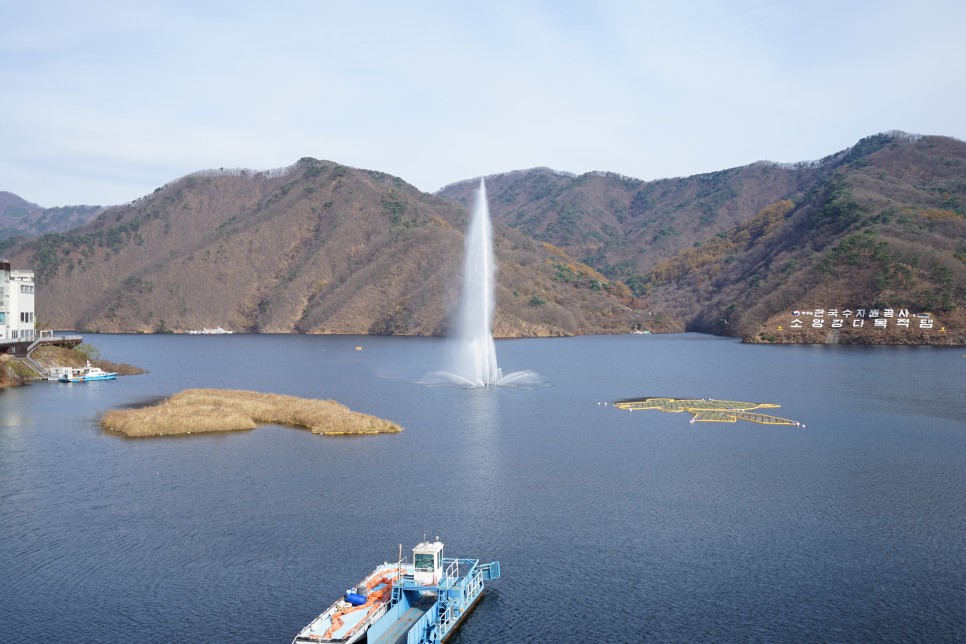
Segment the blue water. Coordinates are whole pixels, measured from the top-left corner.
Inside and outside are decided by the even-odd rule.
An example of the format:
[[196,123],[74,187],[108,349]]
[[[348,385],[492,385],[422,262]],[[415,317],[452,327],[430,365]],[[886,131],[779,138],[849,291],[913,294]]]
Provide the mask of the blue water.
[[[444,342],[436,339],[326,336],[87,336],[106,359],[143,366],[148,374],[85,384],[36,383],[0,393],[0,641],[145,642],[287,642],[307,622],[382,560],[393,560],[425,536],[445,541],[448,555],[501,561],[504,577],[493,584],[454,642],[966,641],[966,361],[963,348],[745,346],[731,340],[690,334],[500,341],[496,347],[502,370],[533,369],[550,383],[533,389],[426,387],[414,382],[442,365]],[[402,424],[406,431],[395,435],[332,438],[278,425],[228,434],[127,440],[101,431],[96,418],[108,409],[149,402],[189,387],[237,388],[331,399]],[[689,423],[688,415],[620,411],[603,402],[657,395],[780,403],[774,414],[804,422],[806,427]]]

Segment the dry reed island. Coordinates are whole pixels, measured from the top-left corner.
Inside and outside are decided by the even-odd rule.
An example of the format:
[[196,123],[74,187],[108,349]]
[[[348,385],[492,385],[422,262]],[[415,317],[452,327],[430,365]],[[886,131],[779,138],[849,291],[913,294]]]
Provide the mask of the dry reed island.
[[402,428],[393,422],[352,410],[334,401],[239,390],[188,389],[149,407],[107,411],[99,422],[104,429],[131,437],[137,437],[232,431],[253,429],[260,424],[279,424],[306,428],[316,434],[331,435],[357,435],[401,432]]

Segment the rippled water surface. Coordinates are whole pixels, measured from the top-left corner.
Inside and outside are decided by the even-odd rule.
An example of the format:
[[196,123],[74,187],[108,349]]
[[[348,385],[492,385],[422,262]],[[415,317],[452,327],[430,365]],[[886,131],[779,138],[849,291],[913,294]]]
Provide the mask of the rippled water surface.
[[[37,383],[0,392],[0,640],[102,642],[288,642],[302,626],[373,567],[426,536],[442,538],[450,555],[501,561],[503,571],[454,642],[963,640],[966,632],[966,366],[962,348],[764,347],[687,333],[679,336],[621,336],[497,342],[501,369],[533,369],[549,383],[532,389],[425,387],[416,381],[442,366],[443,342],[435,339],[301,336],[86,336],[107,359],[144,366],[148,374],[86,384]],[[329,439],[280,425],[224,435],[128,440],[99,430],[96,418],[108,409],[149,402],[189,387],[236,388],[326,398],[401,423],[403,434]],[[620,411],[602,402],[657,395],[780,403],[775,414],[804,422],[806,427],[689,423],[688,415]]]

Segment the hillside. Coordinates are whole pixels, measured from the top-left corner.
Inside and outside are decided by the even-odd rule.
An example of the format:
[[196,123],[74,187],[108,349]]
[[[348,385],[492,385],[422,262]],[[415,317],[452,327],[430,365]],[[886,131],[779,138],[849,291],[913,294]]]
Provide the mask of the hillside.
[[966,143],[945,137],[915,137],[894,132],[863,139],[829,173],[804,192],[773,202],[747,221],[654,267],[645,277],[644,287],[649,307],[665,310],[687,319],[690,330],[739,336],[754,342],[810,342],[966,344]]
[[99,206],[67,206],[51,208],[45,208],[33,203],[28,202],[20,197],[9,192],[0,191],[0,240],[17,236],[30,237],[50,232],[63,232],[85,224],[95,218],[103,209]]
[[[610,173],[590,173],[577,176],[541,168],[487,177],[493,218],[564,249],[611,279],[625,282],[635,295],[645,300],[648,313],[682,322],[690,330],[740,336],[751,341],[824,342],[963,343],[966,234],[963,227],[966,198],[966,144],[953,139],[892,132],[868,137],[850,148],[815,162],[782,165],[766,162],[690,177],[646,182]],[[902,311],[932,314],[933,325],[914,333],[893,319],[887,333],[867,320],[875,335],[837,320],[835,328],[825,312],[889,310],[894,317]],[[465,203],[471,198],[470,181],[447,186],[438,194]],[[793,310],[801,311],[797,322],[790,317]],[[825,321],[814,321],[816,310]]]
[[[805,189],[826,173],[844,152],[820,162],[785,165],[762,163],[683,178],[665,179],[647,182],[611,173],[594,172],[576,176],[543,168],[486,177],[491,211],[494,219],[515,228],[536,239],[553,244],[612,279],[623,281],[640,295],[643,275],[659,263],[750,218],[768,204]],[[472,203],[474,182],[468,181],[446,186],[437,194],[466,204]]]
[[[50,327],[115,332],[186,330],[220,326],[236,331],[265,332],[416,334],[444,334],[458,293],[466,209],[450,201],[422,193],[396,177],[307,158],[288,168],[272,172],[214,171],[196,173],[169,184],[129,205],[109,208],[84,227],[0,247],[14,265],[37,271],[37,317]],[[519,232],[496,224],[495,246],[500,265],[494,333],[503,336],[531,336],[628,331],[638,320],[637,303],[622,284],[613,283],[560,250],[528,239]]]
[[[794,164],[760,163],[696,176],[647,182],[601,171],[577,176],[541,168],[487,177],[499,263],[496,335],[505,336],[691,330],[742,337],[747,341],[966,344],[966,143],[949,138],[892,132],[872,136],[819,161]],[[222,326],[236,331],[330,333],[445,334],[459,289],[462,236],[477,180],[451,184],[435,195],[423,194],[397,177],[308,158],[277,171],[203,171],[178,180],[131,204],[107,209],[86,226],[33,239],[2,241],[0,251],[18,267],[35,268],[38,279],[38,316],[48,326],[108,331],[167,331]],[[12,209],[32,206],[6,193]]]

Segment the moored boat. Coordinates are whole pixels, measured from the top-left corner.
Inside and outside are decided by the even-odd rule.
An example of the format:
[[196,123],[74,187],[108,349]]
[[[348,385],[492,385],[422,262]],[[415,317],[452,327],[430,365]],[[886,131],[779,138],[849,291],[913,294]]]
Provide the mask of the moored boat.
[[65,383],[82,382],[104,380],[111,380],[117,378],[117,372],[107,372],[98,367],[92,366],[88,360],[84,368],[65,370],[58,378],[59,382]]
[[388,644],[402,641],[423,644],[439,644],[449,637],[482,597],[485,581],[498,578],[500,574],[499,562],[480,564],[479,560],[443,558],[443,543],[436,541],[419,543],[413,550],[413,563],[384,563],[311,622],[294,637],[293,644],[323,643],[351,644],[366,636],[367,644]]
[[191,334],[203,334],[207,335],[214,334],[232,334],[234,331],[227,330],[219,326],[214,328],[208,328],[206,327],[200,330],[189,330],[188,333]]

